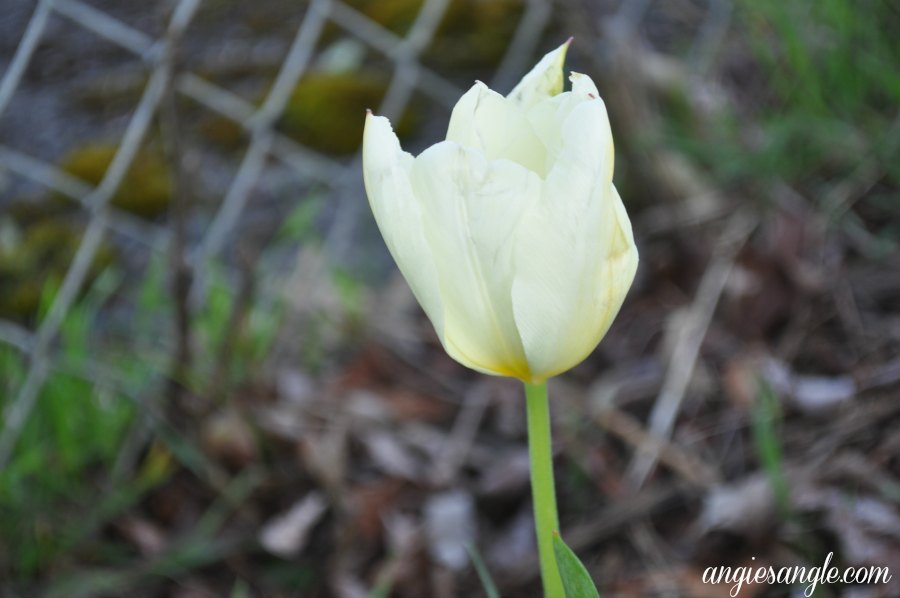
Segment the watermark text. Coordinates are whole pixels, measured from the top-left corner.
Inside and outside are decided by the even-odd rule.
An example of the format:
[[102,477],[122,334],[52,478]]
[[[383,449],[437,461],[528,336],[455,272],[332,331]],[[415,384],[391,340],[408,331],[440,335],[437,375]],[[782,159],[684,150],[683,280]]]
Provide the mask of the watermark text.
[[789,566],[778,568],[752,565],[731,567],[721,566],[708,567],[703,571],[702,582],[708,584],[731,584],[730,596],[737,597],[742,587],[752,583],[761,584],[804,585],[804,596],[811,597],[819,584],[875,584],[891,582],[892,576],[888,567],[849,567],[843,570],[831,564],[833,552],[828,554],[821,566]]

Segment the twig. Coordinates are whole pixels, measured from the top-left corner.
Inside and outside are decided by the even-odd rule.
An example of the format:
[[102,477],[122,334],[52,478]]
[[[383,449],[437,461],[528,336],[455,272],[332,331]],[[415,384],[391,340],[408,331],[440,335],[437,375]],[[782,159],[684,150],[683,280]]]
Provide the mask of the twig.
[[448,484],[454,479],[470,448],[489,404],[490,392],[490,387],[488,383],[483,382],[474,386],[464,399],[452,429],[441,451],[431,477],[433,483],[438,486]]
[[597,517],[570,530],[566,530],[564,537],[568,545],[577,552],[586,550],[619,532],[624,527],[636,521],[645,520],[659,511],[670,508],[676,503],[697,495],[701,491],[684,484],[676,484],[666,487],[643,491],[626,501],[618,502],[604,509]]
[[216,358],[213,376],[209,388],[209,397],[215,400],[219,398],[221,394],[227,387],[229,380],[229,371],[233,364],[235,348],[242,339],[248,314],[252,306],[255,288],[253,260],[247,257],[241,265],[239,277],[238,291],[233,303],[225,329],[225,333]]
[[[738,211],[729,221],[723,234],[714,248],[714,256],[699,284],[697,294],[678,332],[662,387],[650,416],[649,425],[651,434],[660,439],[669,439],[678,412],[694,370],[701,346],[738,252],[755,226],[755,219],[743,211]],[[654,468],[659,457],[660,442],[644,446],[633,458],[626,473],[627,484],[635,490],[641,487]]]
[[637,419],[618,409],[611,407],[603,410],[594,417],[599,425],[637,450],[646,450],[650,446],[656,453],[661,463],[667,466],[680,475],[684,480],[703,488],[708,488],[715,485],[721,481],[721,475],[714,466],[708,464],[691,452],[669,441],[662,439],[646,430]]
[[[637,521],[630,525],[627,534],[629,541],[644,558],[645,564],[644,571],[665,571],[674,560],[657,533],[646,521]],[[667,588],[654,595],[660,598],[679,597],[680,593],[674,588]]]
[[896,385],[900,382],[900,356],[858,377],[858,382],[860,390],[865,391]]
[[187,222],[190,214],[189,195],[186,185],[175,91],[175,78],[180,68],[176,47],[172,47],[172,59],[166,66],[170,71],[160,111],[160,122],[167,160],[172,177],[170,209],[173,232],[170,245],[170,265],[172,276],[171,284],[174,301],[174,323],[175,347],[170,368],[170,393],[176,405],[181,402],[181,385],[185,380],[192,364],[191,341],[191,311],[188,299],[191,275],[186,256],[187,237]]

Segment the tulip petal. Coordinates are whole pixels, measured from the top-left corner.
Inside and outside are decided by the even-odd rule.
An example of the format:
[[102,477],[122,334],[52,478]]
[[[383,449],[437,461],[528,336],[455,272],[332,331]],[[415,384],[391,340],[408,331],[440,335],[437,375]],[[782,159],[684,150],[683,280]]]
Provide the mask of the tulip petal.
[[447,134],[447,140],[456,142],[465,147],[474,148],[482,151],[488,160],[509,159],[543,176],[546,168],[546,152],[544,146],[532,130],[525,113],[513,102],[493,91],[481,82],[477,82],[470,90],[464,94],[453,108]]
[[516,276],[512,289],[513,310],[531,372],[538,381],[569,369],[584,359],[599,343],[620,308],[635,273],[638,258],[628,217],[612,181],[612,141],[605,109],[588,80],[581,85],[576,79],[572,93],[557,106],[561,112],[568,111],[563,124],[558,157],[545,182],[541,199],[523,220],[517,232]]
[[[602,220],[612,221],[613,226],[606,226],[603,221],[595,222],[596,236],[610,238],[606,243],[591,239],[573,246],[557,239],[547,243],[520,243],[518,273],[512,288],[513,310],[534,381],[541,381],[574,367],[588,356],[602,339],[620,309],[636,271],[638,260],[636,247],[628,241],[631,237],[631,226],[617,193],[612,192],[615,203]],[[547,237],[562,229],[569,228],[570,223],[547,211],[537,212],[522,225],[523,235],[544,233]],[[592,234],[584,227],[570,233],[574,236]]]
[[410,287],[443,342],[444,317],[435,259],[424,235],[422,209],[412,190],[410,172],[414,159],[409,153],[403,151],[388,119],[384,117],[373,116],[370,112],[366,119],[362,151],[364,180],[367,195],[378,226],[389,250]]
[[[605,105],[599,94],[596,86],[590,77],[573,71],[569,78],[572,83],[572,90],[567,102],[568,106],[560,112],[560,129],[564,135],[574,135],[576,130],[582,130],[578,119],[589,118],[596,127],[596,134],[602,142],[602,145],[591,144],[592,151],[587,157],[582,151],[583,143],[571,144],[575,151],[569,151],[570,155],[576,153],[585,159],[590,160],[598,157],[602,162],[604,167],[603,176],[611,180],[613,175],[614,167],[614,144],[610,125]],[[590,108],[581,108],[591,112],[576,118],[572,125],[567,123],[572,112],[586,104]]]
[[[569,78],[573,86],[572,90],[544,100],[537,103],[528,110],[527,119],[547,150],[547,160],[549,164],[566,163],[560,161],[565,124],[571,112],[582,103],[591,102],[592,110],[599,112],[595,123],[604,127],[600,133],[605,140],[604,144],[591,146],[596,150],[606,149],[608,158],[603,158],[608,175],[612,176],[614,153],[613,142],[605,107],[591,78],[585,75],[572,72]],[[587,161],[597,159],[596,154],[591,154]]]
[[530,375],[512,311],[511,298],[515,244],[514,232],[522,217],[538,200],[541,186],[540,177],[510,160],[487,161],[482,153],[449,140],[430,147],[416,158],[412,171],[413,190],[422,203],[424,231],[439,266],[438,273],[445,318],[444,347],[454,359],[477,371],[528,379]]
[[[606,181],[599,186],[603,188],[612,181],[614,165],[614,144],[605,105],[599,97],[596,87],[588,76],[572,73],[573,90],[567,93],[559,103],[556,114],[558,135],[557,154],[553,160],[553,167],[546,178],[551,192],[575,202],[591,199],[592,195],[582,192],[574,196],[570,193],[582,190],[587,186],[593,186],[600,181]],[[578,210],[578,206],[573,204],[572,208]]]
[[571,39],[558,48],[546,54],[522,79],[508,95],[509,99],[526,110],[538,102],[561,93],[563,89],[563,67],[567,51],[571,42]]

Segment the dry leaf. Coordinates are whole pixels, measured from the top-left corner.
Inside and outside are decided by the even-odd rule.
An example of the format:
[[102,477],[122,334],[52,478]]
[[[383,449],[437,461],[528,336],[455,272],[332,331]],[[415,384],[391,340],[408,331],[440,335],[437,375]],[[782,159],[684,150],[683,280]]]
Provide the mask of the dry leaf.
[[467,545],[474,544],[476,539],[476,524],[474,500],[470,494],[460,489],[429,497],[424,507],[425,521],[429,552],[433,560],[449,569],[458,571],[464,569],[468,563]]
[[313,491],[296,503],[286,512],[272,519],[263,526],[259,535],[259,540],[262,547],[271,553],[283,558],[291,558],[299,554],[306,544],[309,533],[328,508],[328,503],[320,492]]

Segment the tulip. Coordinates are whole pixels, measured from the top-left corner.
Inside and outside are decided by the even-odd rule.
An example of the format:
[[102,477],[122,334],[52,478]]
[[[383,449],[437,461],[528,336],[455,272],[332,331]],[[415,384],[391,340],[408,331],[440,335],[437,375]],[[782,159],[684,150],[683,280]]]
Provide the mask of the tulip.
[[454,105],[446,138],[415,157],[403,150],[387,118],[367,114],[363,145],[364,182],[370,205],[385,242],[448,354],[463,365],[484,373],[515,377],[534,384],[574,367],[593,351],[614,319],[633,280],[638,260],[629,218],[612,181],[614,158],[612,137],[604,104],[589,76],[571,73],[572,90],[563,92],[563,64],[568,43],[547,54],[505,98],[479,81]]
[[[467,367],[485,373],[519,378],[525,383],[532,490],[544,595],[563,596],[566,589],[589,587],[593,583],[583,566],[571,567],[574,556],[567,548],[559,552],[558,523],[553,477],[547,379],[574,367],[588,356],[604,336],[620,308],[636,272],[638,258],[629,218],[613,183],[614,149],[607,112],[589,76],[571,73],[572,90],[563,92],[563,65],[569,42],[544,56],[505,98],[478,81],[454,106],[446,138],[415,157],[403,150],[387,118],[367,114],[363,144],[364,185],[375,219],[391,253],[449,355]],[[558,567],[558,557],[568,566]]]

